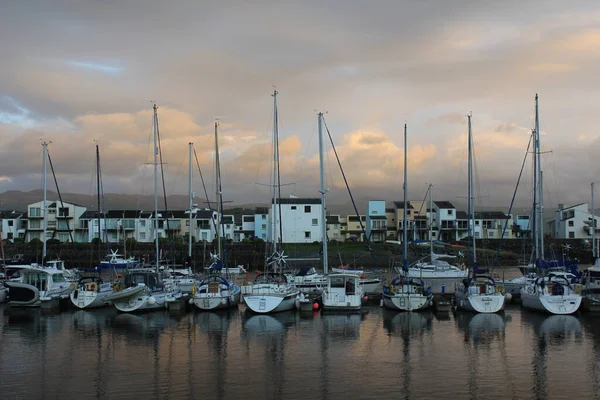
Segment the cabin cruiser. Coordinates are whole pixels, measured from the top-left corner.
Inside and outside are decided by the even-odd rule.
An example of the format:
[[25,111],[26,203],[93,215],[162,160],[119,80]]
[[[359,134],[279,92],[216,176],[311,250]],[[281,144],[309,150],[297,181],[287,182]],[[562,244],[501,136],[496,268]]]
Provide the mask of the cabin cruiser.
[[321,293],[327,284],[327,276],[323,274],[318,273],[315,268],[306,266],[307,267],[302,267],[294,274],[286,274],[286,277],[289,283],[305,294],[314,294]]
[[165,309],[169,302],[176,301],[181,298],[181,291],[176,287],[163,283],[160,274],[153,269],[145,269],[140,268],[127,270],[123,277],[123,283],[122,287],[117,287],[114,293],[107,296],[104,300],[111,301],[118,310],[122,312],[136,312],[157,309]]
[[64,305],[68,304],[69,300],[69,295],[73,288],[71,282],[67,281],[62,270],[55,268],[31,266],[29,268],[21,269],[19,280],[9,280],[4,283],[9,288],[8,299],[9,306],[24,307],[40,307],[42,303],[57,300]]
[[107,255],[100,263],[99,268],[102,269],[124,269],[133,268],[139,265],[141,263],[133,257],[126,258],[118,254],[118,250],[116,251],[110,250],[111,254]]
[[350,273],[337,273],[328,275],[328,280],[327,285],[322,294],[322,299],[323,311],[360,311],[363,299],[363,290],[359,283],[360,279],[356,274]]

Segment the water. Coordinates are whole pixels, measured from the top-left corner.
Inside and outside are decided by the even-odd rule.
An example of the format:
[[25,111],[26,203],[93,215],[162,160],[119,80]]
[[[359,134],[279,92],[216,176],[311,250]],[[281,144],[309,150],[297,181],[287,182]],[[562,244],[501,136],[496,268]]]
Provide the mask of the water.
[[43,310],[27,310],[16,313],[3,306],[0,318],[0,398],[5,399],[289,399],[379,399],[394,398],[417,399],[447,398],[458,399],[560,399],[575,395],[582,399],[600,399],[600,316],[547,316],[522,310],[511,304],[503,315],[448,314],[444,317],[429,313],[395,313],[369,305],[367,315],[332,315],[285,313],[274,315],[249,315],[242,309],[218,314],[194,312],[174,315],[161,311],[139,315],[119,314],[110,309],[49,314]]

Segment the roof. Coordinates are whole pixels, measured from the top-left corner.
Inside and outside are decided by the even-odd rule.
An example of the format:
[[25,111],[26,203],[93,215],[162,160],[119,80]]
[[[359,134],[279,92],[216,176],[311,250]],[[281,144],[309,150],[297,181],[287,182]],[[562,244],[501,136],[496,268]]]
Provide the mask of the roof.
[[[280,199],[276,199],[276,204],[293,204],[302,205],[321,204],[321,199],[319,198],[284,198]],[[270,203],[273,204],[273,201]]]
[[16,219],[20,217],[24,216],[25,213],[24,212],[16,211],[0,211],[0,219]]
[[463,211],[456,211],[456,219],[459,220],[467,220],[468,218],[468,216],[467,212]]
[[255,213],[258,214],[268,214],[269,212],[267,207],[257,207]]
[[434,201],[434,203],[438,208],[443,209],[454,209],[455,207],[451,202],[447,201]]
[[222,219],[222,222],[228,224],[232,224],[234,221],[234,219],[232,215],[224,215]]
[[581,203],[567,207],[562,207],[564,208],[557,210],[560,211],[564,211],[569,209],[578,207],[582,205],[584,205],[587,203]]
[[[404,209],[404,202],[402,201],[393,201],[394,204],[397,209]],[[408,205],[407,209],[411,209],[415,208],[411,205],[410,201],[407,201]],[[386,210],[387,212],[387,209]]]
[[478,219],[505,219],[508,217],[507,216],[504,212],[500,211],[484,211],[480,212],[476,212],[475,214],[475,218]]
[[395,209],[393,208],[387,208],[385,209],[386,213],[390,212],[390,213],[395,211]]
[[243,215],[242,218],[243,222],[254,222],[255,220],[255,216],[253,215]]
[[[358,216],[354,215],[350,215],[349,217],[348,215],[348,221],[357,222],[359,220]],[[362,221],[365,221],[365,217],[366,216],[362,215],[360,216]]]
[[375,220],[385,220],[388,218],[385,216],[376,215],[374,216],[369,216],[370,219]]

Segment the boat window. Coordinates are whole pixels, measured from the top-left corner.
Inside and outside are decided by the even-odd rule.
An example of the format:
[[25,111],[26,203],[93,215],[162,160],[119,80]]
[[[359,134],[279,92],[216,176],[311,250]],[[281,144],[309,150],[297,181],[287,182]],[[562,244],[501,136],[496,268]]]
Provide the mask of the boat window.
[[52,274],[52,278],[54,282],[66,282],[66,280],[63,274],[62,273]]
[[143,274],[133,274],[135,275],[131,275],[131,282],[135,284],[144,283],[146,282],[145,275]]
[[331,277],[331,287],[334,288],[344,288],[345,286],[345,281],[344,277]]

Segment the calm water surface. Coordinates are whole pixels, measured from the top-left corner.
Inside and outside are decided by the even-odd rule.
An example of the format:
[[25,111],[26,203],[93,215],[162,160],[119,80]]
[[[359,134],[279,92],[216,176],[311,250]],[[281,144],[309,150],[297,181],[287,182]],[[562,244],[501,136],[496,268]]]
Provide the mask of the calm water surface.
[[397,313],[370,306],[366,315],[332,315],[284,313],[270,316],[248,314],[242,309],[218,314],[194,312],[177,314],[159,311],[140,315],[120,314],[110,309],[49,314],[40,310],[15,311],[0,305],[0,399],[345,399],[349,398],[370,399],[404,398],[409,399],[562,399],[575,396],[580,399],[600,399],[600,316],[547,316],[520,310],[520,306],[509,306],[503,315],[448,314],[444,317],[429,313]]

